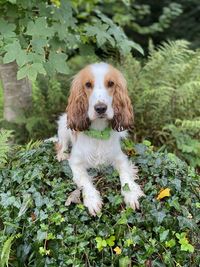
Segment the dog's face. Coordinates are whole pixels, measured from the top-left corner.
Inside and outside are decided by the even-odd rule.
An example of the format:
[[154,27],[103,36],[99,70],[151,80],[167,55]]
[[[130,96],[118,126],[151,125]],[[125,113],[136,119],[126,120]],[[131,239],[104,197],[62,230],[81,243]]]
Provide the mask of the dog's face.
[[67,109],[68,127],[77,131],[87,130],[91,122],[97,119],[107,119],[111,124],[113,129],[120,131],[130,128],[133,118],[133,114],[131,102],[128,96],[125,79],[120,71],[105,63],[97,63],[84,67],[75,77],[72,83]]

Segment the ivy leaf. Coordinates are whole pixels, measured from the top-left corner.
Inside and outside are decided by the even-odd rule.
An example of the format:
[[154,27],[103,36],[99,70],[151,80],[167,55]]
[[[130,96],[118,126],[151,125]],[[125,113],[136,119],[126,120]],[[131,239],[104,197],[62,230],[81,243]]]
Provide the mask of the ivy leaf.
[[196,202],[195,204],[196,208],[200,208],[200,202]]
[[185,243],[181,245],[181,250],[183,251],[187,251],[193,253],[194,252],[194,248],[191,244],[187,243]]
[[166,217],[166,213],[163,211],[152,210],[151,213],[156,220],[159,224],[162,223],[163,219]]
[[180,233],[182,234],[176,233],[177,240],[178,238],[180,245],[181,243],[181,250],[183,251],[187,251],[193,253],[194,251],[194,247],[190,244],[189,243],[188,238],[187,240],[186,233],[184,232]]
[[181,189],[181,180],[176,178],[172,181],[172,184],[174,184],[176,189],[176,190],[180,191]]
[[132,239],[126,239],[124,245],[126,247],[131,247],[129,246],[134,244],[134,243]]
[[127,192],[131,191],[130,190],[128,183],[125,183],[123,187],[122,186],[123,191]]
[[50,221],[56,224],[56,225],[60,225],[63,221],[64,223],[64,219],[65,220],[59,212],[57,212],[53,214],[52,215],[50,219]]
[[185,228],[191,229],[195,228],[196,225],[195,224],[193,220],[188,218],[186,218],[182,216],[178,216],[177,218],[178,220],[180,229],[184,229]]
[[3,207],[6,208],[9,206],[13,205],[15,203],[16,199],[13,195],[12,197],[10,192],[6,192],[8,193],[1,193],[0,196],[0,202]]
[[160,234],[160,242],[161,242],[165,241],[169,233],[169,230],[168,229],[166,230],[161,233]]
[[106,248],[107,244],[106,240],[105,240],[100,237],[96,237],[95,239],[97,243],[97,248],[100,252],[105,246]]
[[141,155],[145,154],[146,150],[147,152],[147,147],[143,144],[136,144],[134,148],[137,154]]
[[119,259],[119,267],[126,267],[131,266],[131,259],[127,256],[124,257]]
[[47,237],[47,232],[43,231],[40,229],[37,231],[37,239],[38,241],[42,241],[46,239]]
[[123,225],[127,224],[127,219],[125,215],[122,215],[122,216],[117,222],[118,225]]
[[115,236],[110,236],[107,240],[106,238],[106,243],[109,244],[107,245],[111,247],[114,246],[115,242],[114,244],[115,238]]
[[170,239],[170,240],[165,242],[165,246],[170,248],[175,246],[176,244],[176,243],[175,239]]

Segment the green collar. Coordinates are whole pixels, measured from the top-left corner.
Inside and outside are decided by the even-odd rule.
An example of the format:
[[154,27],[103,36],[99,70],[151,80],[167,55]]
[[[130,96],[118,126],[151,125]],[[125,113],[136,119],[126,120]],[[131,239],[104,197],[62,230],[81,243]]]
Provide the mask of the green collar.
[[108,140],[110,137],[111,128],[109,127],[105,128],[105,129],[101,131],[99,130],[91,129],[84,131],[84,135],[85,134],[90,137],[97,139],[104,140]]

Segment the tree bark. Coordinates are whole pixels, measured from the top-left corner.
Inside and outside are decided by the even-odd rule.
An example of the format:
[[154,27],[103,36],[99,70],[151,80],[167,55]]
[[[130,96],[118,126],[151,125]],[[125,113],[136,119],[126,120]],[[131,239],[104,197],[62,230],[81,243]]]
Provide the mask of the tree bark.
[[22,117],[26,111],[27,110],[32,107],[32,87],[30,81],[26,78],[19,80],[17,80],[17,72],[18,68],[16,63],[15,61],[7,64],[0,64],[0,76],[2,80],[3,89],[4,95],[4,120],[8,121],[9,122],[17,122],[17,118]]

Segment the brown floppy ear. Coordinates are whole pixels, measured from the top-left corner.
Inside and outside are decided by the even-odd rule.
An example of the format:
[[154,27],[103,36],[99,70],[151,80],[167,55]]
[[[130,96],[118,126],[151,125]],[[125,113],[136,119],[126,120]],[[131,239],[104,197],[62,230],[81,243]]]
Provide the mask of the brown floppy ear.
[[80,74],[77,74],[74,79],[71,86],[70,93],[68,100],[68,104],[66,109],[67,115],[67,124],[68,128],[69,128],[76,131],[82,131],[87,130],[90,124],[90,121],[87,114],[88,108],[88,101],[86,93],[82,86],[82,83],[80,78]]
[[131,129],[133,125],[133,118],[134,118],[133,114],[133,110],[132,106],[131,101],[128,95],[127,84],[125,79],[121,73],[119,71],[118,76],[118,80],[114,90],[113,97],[113,102],[114,116],[112,122],[112,128],[117,131],[122,131],[127,129]]

